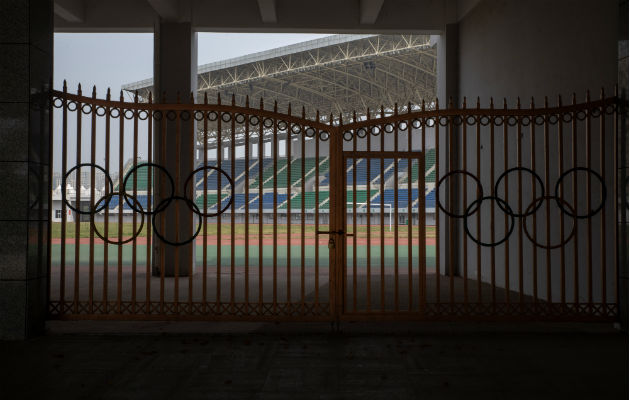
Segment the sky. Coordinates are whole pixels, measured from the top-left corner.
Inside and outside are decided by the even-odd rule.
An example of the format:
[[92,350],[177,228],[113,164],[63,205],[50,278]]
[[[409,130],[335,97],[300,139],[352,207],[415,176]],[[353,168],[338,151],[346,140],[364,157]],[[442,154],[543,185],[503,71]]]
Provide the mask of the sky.
[[[78,83],[82,84],[83,95],[91,95],[93,86],[96,86],[98,98],[105,98],[108,86],[112,91],[112,98],[118,98],[122,85],[136,81],[151,78],[153,74],[153,35],[145,33],[140,34],[104,33],[56,33],[54,37],[54,89],[62,90],[64,80],[67,81],[69,93],[76,93]],[[246,33],[198,33],[198,64],[200,65],[284,46],[327,36],[319,34],[268,34]],[[54,115],[54,130],[55,134],[54,147],[54,171],[61,171],[61,134],[62,122],[61,113],[57,111]],[[76,116],[68,120],[68,169],[75,165],[76,143]],[[82,153],[81,162],[89,161],[89,134],[87,140],[83,139],[81,149]],[[116,148],[118,143],[118,129],[117,124],[112,123],[112,139],[111,148]],[[96,146],[96,162],[102,164],[104,157],[103,148],[105,144],[101,143]],[[118,162],[115,154],[110,159],[112,172],[117,171]],[[83,137],[89,129],[89,118],[83,117],[82,125],[84,130]],[[139,146],[140,157],[146,155],[146,147]],[[103,126],[99,123],[96,131],[101,133]],[[124,129],[129,133],[131,126]],[[130,153],[123,158],[131,157]]]

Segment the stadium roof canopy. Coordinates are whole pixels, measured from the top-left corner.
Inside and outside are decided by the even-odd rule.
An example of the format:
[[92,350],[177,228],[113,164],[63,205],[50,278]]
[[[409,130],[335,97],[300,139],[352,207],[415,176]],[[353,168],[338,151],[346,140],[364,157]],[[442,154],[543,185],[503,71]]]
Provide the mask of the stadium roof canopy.
[[[313,117],[317,109],[324,118],[332,113],[335,119],[342,113],[345,121],[355,110],[359,118],[365,115],[365,110],[380,110],[381,105],[390,111],[396,102],[402,109],[409,103],[418,104],[423,100],[433,100],[436,96],[436,84],[437,53],[429,35],[332,35],[326,37],[199,66],[197,101],[201,103],[206,92],[210,101],[215,101],[218,93],[224,101],[230,101],[233,94],[237,105],[244,105],[248,95],[252,106],[258,106],[261,97],[265,100],[265,109],[273,108],[273,101],[278,101],[278,111],[286,111],[290,102],[293,114],[299,114],[304,106],[308,117]],[[140,96],[146,99],[153,86],[153,79],[126,84],[122,88],[131,95],[137,90]]]

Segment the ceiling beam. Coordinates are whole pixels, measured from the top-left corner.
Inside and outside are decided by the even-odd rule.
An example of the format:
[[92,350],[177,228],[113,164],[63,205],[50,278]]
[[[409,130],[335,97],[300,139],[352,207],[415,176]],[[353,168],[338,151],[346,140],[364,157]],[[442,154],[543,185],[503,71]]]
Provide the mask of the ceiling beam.
[[375,24],[378,17],[380,13],[384,0],[360,0],[360,24]]
[[178,20],[179,16],[179,11],[178,4],[177,0],[146,0],[149,4],[155,11],[159,15],[162,20],[169,21],[174,21]]
[[263,23],[277,23],[276,4],[276,0],[258,0],[258,3],[261,19]]
[[83,0],[55,0],[54,5],[54,13],[65,21],[73,23],[79,23],[84,22],[85,11],[84,2]]

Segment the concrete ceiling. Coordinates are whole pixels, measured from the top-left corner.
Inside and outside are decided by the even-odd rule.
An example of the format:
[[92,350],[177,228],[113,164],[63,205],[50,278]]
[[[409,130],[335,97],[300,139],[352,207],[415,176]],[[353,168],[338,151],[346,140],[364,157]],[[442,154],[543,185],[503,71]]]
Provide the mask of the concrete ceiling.
[[457,22],[481,0],[320,0],[316,1],[300,0],[96,0],[55,0],[55,32],[152,32],[156,19],[177,22],[191,22],[198,32],[286,32],[299,33],[303,32],[322,33],[399,33],[434,34],[442,32],[446,24]]

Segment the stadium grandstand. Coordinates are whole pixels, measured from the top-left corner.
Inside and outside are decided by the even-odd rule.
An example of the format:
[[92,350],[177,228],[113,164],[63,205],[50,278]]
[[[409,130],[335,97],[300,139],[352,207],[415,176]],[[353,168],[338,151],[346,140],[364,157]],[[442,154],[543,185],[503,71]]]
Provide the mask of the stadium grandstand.
[[[332,35],[327,37],[204,65],[198,67],[198,81],[197,102],[203,102],[205,96],[215,101],[218,96],[244,106],[248,97],[251,105],[259,105],[252,99],[276,99],[278,111],[299,110],[312,118],[317,113],[324,122],[333,115],[333,124],[339,118],[366,118],[368,110],[391,112],[395,104],[414,105],[436,98],[436,49],[427,35]],[[234,135],[225,132],[220,144],[216,139],[216,129],[209,128],[207,145],[210,153],[206,164],[219,167],[234,176],[234,197],[232,206],[238,222],[243,222],[247,203],[251,217],[256,218],[261,203],[264,218],[270,219],[274,210],[280,215],[301,212],[303,198],[307,224],[317,208],[322,222],[327,222],[329,203],[329,159],[327,150],[323,147],[319,157],[312,156],[313,139],[307,142],[304,161],[296,142],[291,158],[287,157],[287,132],[277,134],[284,146],[275,164],[269,146],[265,147],[263,158],[259,161],[256,139],[252,139],[249,163],[244,158],[242,129]],[[367,159],[348,160],[346,196],[349,208],[356,198],[357,217],[364,222],[368,211],[376,215],[382,207],[390,216],[396,207],[404,215],[410,207],[415,219],[419,214],[420,194],[417,160],[398,159],[398,175],[394,173],[395,159],[374,160],[368,165]],[[205,196],[209,213],[226,205],[231,196],[230,182],[214,169],[206,172],[207,188],[203,172],[197,173],[195,180],[196,204],[202,209]],[[425,185],[424,189],[427,224],[432,224],[435,206],[435,150],[429,142],[425,151]],[[152,78],[124,85],[123,90],[130,96],[138,95],[141,101],[146,101],[153,88]],[[138,168],[135,173],[137,177],[137,197],[144,208],[147,204],[148,168]],[[237,145],[236,157],[231,161],[227,150],[217,161],[218,145],[224,150]],[[124,166],[123,176],[127,175],[134,165],[130,159]],[[118,199],[113,197],[109,207],[113,212],[119,208]],[[203,151],[196,153],[196,166],[203,165]],[[266,132],[263,146],[271,142],[271,132]],[[123,213],[130,216],[131,210],[128,204],[123,204]],[[197,148],[202,148],[201,132],[197,132]],[[127,183],[127,190],[132,191],[132,178]],[[356,174],[356,194],[352,191]],[[398,187],[398,205],[394,191]],[[268,103],[263,106],[268,109],[274,106]],[[411,206],[408,201],[411,186]],[[113,189],[118,191],[118,181]]]

